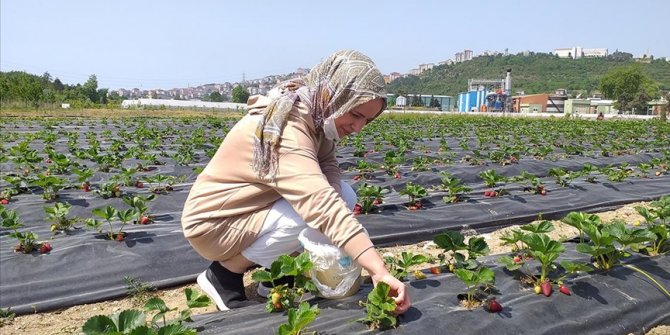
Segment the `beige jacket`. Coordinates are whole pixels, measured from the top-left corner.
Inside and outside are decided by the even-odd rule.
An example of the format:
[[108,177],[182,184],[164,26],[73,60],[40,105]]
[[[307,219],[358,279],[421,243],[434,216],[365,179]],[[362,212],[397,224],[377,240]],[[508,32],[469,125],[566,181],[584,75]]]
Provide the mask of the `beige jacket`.
[[267,96],[254,96],[249,100],[250,110],[229,132],[212,159],[194,183],[185,204],[182,215],[182,225],[185,236],[196,250],[206,259],[222,261],[238,254],[254,242],[273,203],[284,197],[308,225],[322,232],[341,248],[349,239],[364,229],[354,217],[339,194],[341,174],[335,155],[335,144],[321,134],[317,135],[312,119],[305,105],[299,102],[295,104],[281,138],[276,179],[272,182],[260,181],[251,167],[254,145],[254,133],[261,118],[261,106],[267,105]]

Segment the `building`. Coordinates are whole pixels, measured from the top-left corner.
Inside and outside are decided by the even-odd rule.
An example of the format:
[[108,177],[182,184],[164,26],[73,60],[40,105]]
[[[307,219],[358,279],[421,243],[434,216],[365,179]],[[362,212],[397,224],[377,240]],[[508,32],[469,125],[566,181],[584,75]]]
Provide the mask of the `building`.
[[579,47],[566,48],[562,48],[554,49],[554,54],[561,58],[567,58],[578,59],[584,57],[590,58],[595,57],[608,57],[608,49],[604,48],[584,48],[577,46]]
[[570,114],[590,114],[593,110],[591,106],[591,101],[587,99],[566,99],[564,105],[564,112]]
[[428,63],[430,64],[420,64],[419,67],[419,73],[421,73],[425,71],[430,70],[434,68],[434,64],[432,63]]
[[565,90],[561,89],[552,94],[548,93],[527,95],[512,96],[512,112],[529,113],[563,113],[565,110],[565,102],[567,99],[567,95]]
[[485,106],[486,102],[486,96],[490,91],[486,89],[480,90],[471,90],[467,92],[460,93],[458,97],[458,112],[471,112],[484,111],[481,106]]
[[[453,96],[437,95],[413,94],[408,94],[405,96],[398,96],[395,100],[395,106],[400,107],[411,106],[412,100],[416,97],[420,98],[424,107],[428,108],[431,104],[432,99],[435,99],[440,105],[439,111],[451,111],[453,104]],[[387,99],[396,95],[393,94],[387,94]]]
[[654,100],[648,102],[647,115],[652,115],[659,116],[661,112],[662,108],[666,107],[667,109],[668,103],[668,99],[667,101],[664,97],[660,97],[662,98]]

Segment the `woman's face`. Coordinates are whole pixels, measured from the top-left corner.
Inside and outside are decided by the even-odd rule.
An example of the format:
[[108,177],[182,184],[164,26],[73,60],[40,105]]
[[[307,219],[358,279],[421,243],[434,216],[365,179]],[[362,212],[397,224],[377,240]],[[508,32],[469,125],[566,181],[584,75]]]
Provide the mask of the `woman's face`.
[[339,137],[342,138],[353,133],[358,133],[368,123],[375,119],[381,112],[383,105],[383,99],[377,98],[357,106],[347,113],[334,120]]

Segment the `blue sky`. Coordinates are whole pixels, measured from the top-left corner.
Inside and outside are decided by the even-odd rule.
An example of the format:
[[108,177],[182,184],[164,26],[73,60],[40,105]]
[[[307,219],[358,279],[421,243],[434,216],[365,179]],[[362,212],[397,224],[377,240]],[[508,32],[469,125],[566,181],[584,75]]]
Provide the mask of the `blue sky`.
[[372,58],[383,73],[398,72],[404,73],[422,63],[436,63],[453,57],[455,52],[470,48],[476,55],[487,49],[515,53],[526,50],[546,52],[562,47],[608,48],[611,53],[617,49],[638,56],[649,53],[657,57],[670,57],[670,28],[667,24],[670,2],[666,0],[581,0],[543,1],[539,0],[507,1],[408,1],[319,1],[315,0],[275,1],[236,0],[226,1],[119,0],[113,1],[67,0],[0,0],[0,71],[21,70],[36,74],[47,72],[69,84],[85,82],[90,74],[95,74],[102,88],[167,88],[240,81],[244,72],[247,79],[292,72],[299,67],[311,67],[333,51],[346,48],[358,49]]

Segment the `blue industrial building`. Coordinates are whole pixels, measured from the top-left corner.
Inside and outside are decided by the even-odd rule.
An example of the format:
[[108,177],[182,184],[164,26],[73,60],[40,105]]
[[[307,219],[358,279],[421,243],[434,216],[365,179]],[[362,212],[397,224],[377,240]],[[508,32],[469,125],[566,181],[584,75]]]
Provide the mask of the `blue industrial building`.
[[458,112],[463,112],[480,111],[482,105],[486,105],[486,97],[489,92],[488,90],[479,90],[475,91],[460,93],[458,97]]

